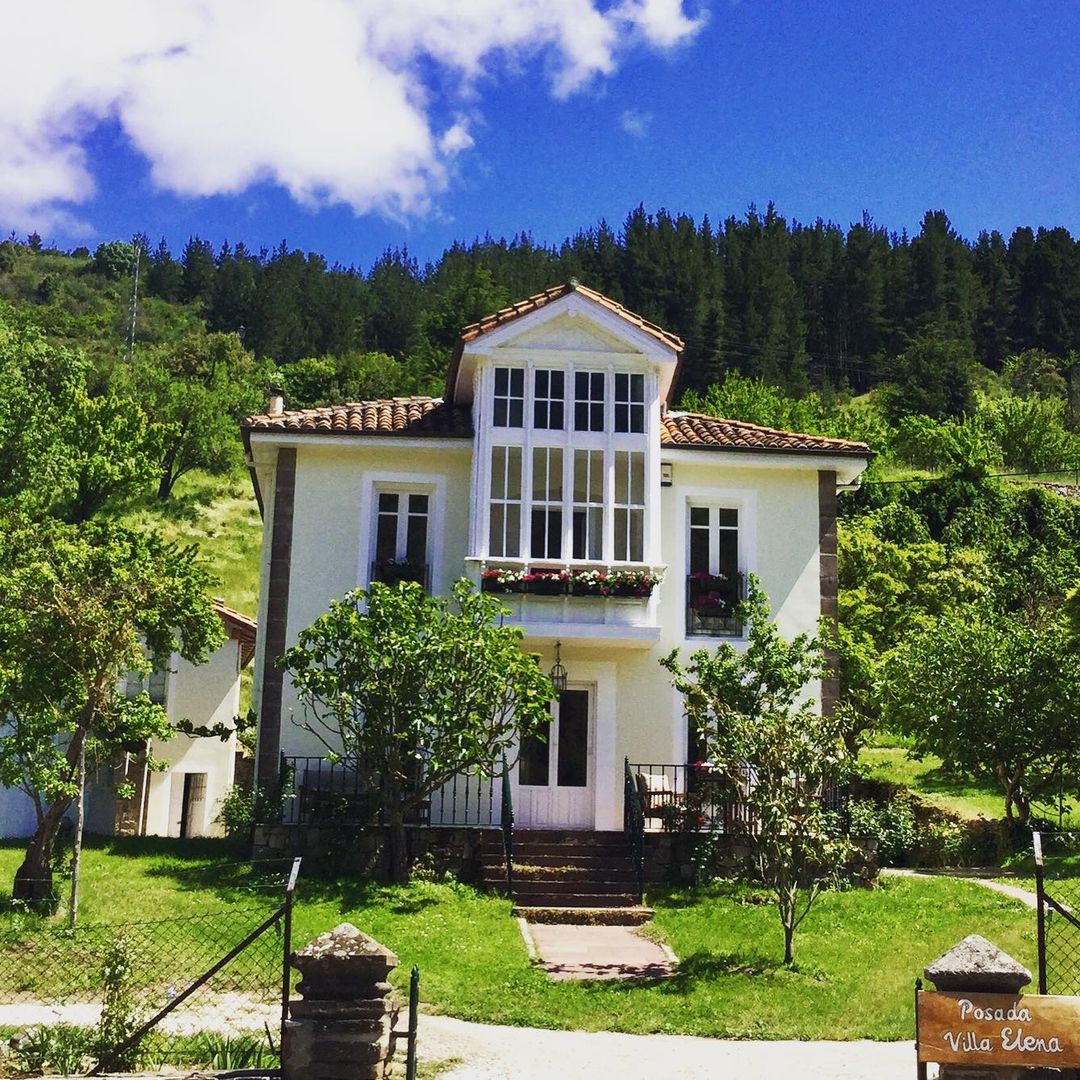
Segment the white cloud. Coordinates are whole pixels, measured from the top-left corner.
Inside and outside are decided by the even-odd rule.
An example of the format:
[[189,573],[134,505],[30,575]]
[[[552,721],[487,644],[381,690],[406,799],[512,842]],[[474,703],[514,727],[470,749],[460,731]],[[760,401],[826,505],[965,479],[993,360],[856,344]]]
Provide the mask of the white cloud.
[[640,140],[647,138],[653,117],[651,113],[631,109],[623,112],[620,118],[620,125],[625,132],[634,138]]
[[[282,186],[300,203],[313,207],[342,202],[358,213],[422,214],[446,184],[448,161],[474,145],[469,118],[459,114],[484,81],[537,58],[547,66],[553,95],[563,99],[615,70],[622,49],[644,46],[666,50],[693,37],[704,21],[686,16],[682,0],[630,0],[602,10],[598,0],[308,0],[179,0],[168,3],[122,0],[39,0],[10,10],[5,19],[5,57],[0,69],[0,223],[12,227],[72,230],[78,206],[96,191],[86,140],[101,121],[114,117],[133,146],[149,163],[152,180],[160,189],[191,197],[240,193],[258,181]],[[453,87],[454,100],[438,98],[432,83]],[[439,77],[425,84],[424,73],[438,70]],[[438,118],[457,111],[452,123]]]

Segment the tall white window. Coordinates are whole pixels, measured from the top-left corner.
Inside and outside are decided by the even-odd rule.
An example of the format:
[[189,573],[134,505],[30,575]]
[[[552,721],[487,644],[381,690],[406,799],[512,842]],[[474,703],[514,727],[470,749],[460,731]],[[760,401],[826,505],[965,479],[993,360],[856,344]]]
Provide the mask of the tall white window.
[[643,433],[645,429],[644,384],[645,380],[643,374],[633,374],[617,373],[614,377],[614,429],[616,433]]
[[533,425],[535,429],[562,430],[564,426],[565,392],[565,373],[559,370],[537,369],[534,374]]
[[522,500],[522,451],[520,447],[508,446],[493,446],[492,451],[488,553],[494,557],[517,558],[520,553],[520,543]]
[[533,449],[530,558],[562,559],[563,505],[563,449],[555,447],[540,447]]
[[645,487],[645,456],[643,452],[633,451],[615,451],[614,500],[614,557],[616,561],[642,561],[644,549]]
[[494,427],[522,428],[524,415],[524,388],[525,370],[520,368],[496,367],[494,373],[494,400],[493,421]]
[[739,572],[738,531],[739,523],[739,513],[737,508],[713,506],[690,506],[689,511],[689,573],[722,576],[729,581],[735,581]]
[[406,562],[419,566],[427,564],[428,525],[430,496],[420,493],[381,491],[377,497],[377,512],[375,546],[375,563],[380,564],[395,562]]
[[600,450],[576,450],[574,454],[572,540],[572,558],[599,561],[603,554],[604,482],[604,452]]
[[605,376],[603,372],[577,371],[575,375],[574,405],[575,413],[574,428],[578,431],[600,432],[605,429],[604,416]]

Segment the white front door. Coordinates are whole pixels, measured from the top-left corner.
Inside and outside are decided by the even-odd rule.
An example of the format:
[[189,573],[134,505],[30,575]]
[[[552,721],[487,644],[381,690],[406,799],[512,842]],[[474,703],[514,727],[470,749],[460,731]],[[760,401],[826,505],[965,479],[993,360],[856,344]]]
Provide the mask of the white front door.
[[551,719],[540,733],[524,740],[520,750],[517,769],[517,790],[514,797],[515,823],[523,827],[546,828],[592,828],[594,823],[594,766],[595,752],[594,693],[589,687],[572,687],[562,692],[550,705]]

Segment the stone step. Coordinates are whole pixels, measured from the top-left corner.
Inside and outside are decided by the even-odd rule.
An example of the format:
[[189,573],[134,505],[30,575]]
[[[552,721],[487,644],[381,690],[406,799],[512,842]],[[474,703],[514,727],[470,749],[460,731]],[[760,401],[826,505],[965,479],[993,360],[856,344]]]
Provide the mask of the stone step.
[[552,893],[539,891],[535,892],[520,893],[515,885],[515,901],[521,900],[526,902],[528,906],[547,908],[583,908],[630,907],[638,905],[639,899],[635,892],[605,892],[601,893],[583,892]]
[[638,904],[626,906],[600,907],[542,907],[532,903],[525,905],[515,905],[511,915],[523,918],[532,923],[598,925],[622,925],[637,926],[648,922],[653,916],[653,910]]
[[[513,876],[515,881],[580,882],[600,881],[621,882],[636,882],[637,876],[633,868],[624,866],[607,867],[603,868],[586,867],[531,866],[515,863],[513,867]],[[505,866],[486,868],[483,881],[496,883],[505,880]]]
[[528,842],[519,844],[515,842],[513,849],[513,856],[516,861],[530,861],[533,856],[553,856],[566,859],[625,859],[630,857],[630,848],[624,845],[593,845],[579,847],[554,843]]
[[[586,870],[593,869],[601,871],[607,868],[621,868],[634,866],[631,857],[627,854],[596,856],[587,856],[576,853],[554,853],[514,852],[513,865],[525,865],[537,867],[567,867]],[[505,866],[504,858],[482,860],[482,866],[492,869]]]
[[535,880],[524,877],[516,877],[512,880],[515,896],[535,895],[541,893],[552,895],[575,894],[606,895],[636,893],[636,883],[632,881],[616,881],[600,879],[576,880]]
[[[617,845],[624,846],[628,843],[624,831],[595,831],[560,829],[523,829],[515,828],[512,835],[515,848],[520,843],[527,843],[537,841],[547,844],[554,843],[584,847],[602,845]],[[501,833],[486,831],[483,839],[485,846],[497,847],[501,850]]]

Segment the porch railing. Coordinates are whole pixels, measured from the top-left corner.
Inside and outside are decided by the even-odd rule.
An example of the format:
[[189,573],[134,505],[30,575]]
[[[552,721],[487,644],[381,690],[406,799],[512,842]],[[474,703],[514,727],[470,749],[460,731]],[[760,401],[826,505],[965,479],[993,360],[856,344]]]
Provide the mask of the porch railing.
[[688,635],[713,636],[733,636],[741,634],[743,629],[742,621],[736,617],[735,612],[739,604],[745,597],[745,579],[742,573],[731,575],[714,575],[706,573],[689,574],[686,580],[686,631]]
[[[283,824],[296,825],[335,821],[386,824],[379,791],[368,788],[359,774],[347,765],[321,757],[283,756],[283,791],[280,820]],[[458,774],[420,803],[407,820],[407,824],[447,826],[499,826],[502,814],[502,776],[495,768],[488,776],[477,771]]]
[[[627,800],[640,808],[645,830],[654,831],[698,831],[728,834],[752,832],[755,828],[752,812],[746,800],[753,784],[753,770],[742,767],[735,778],[735,796],[729,781],[705,762],[686,764],[652,763],[631,763],[627,760]],[[843,830],[848,830],[848,786],[827,785],[820,795],[824,809],[837,813]]]

